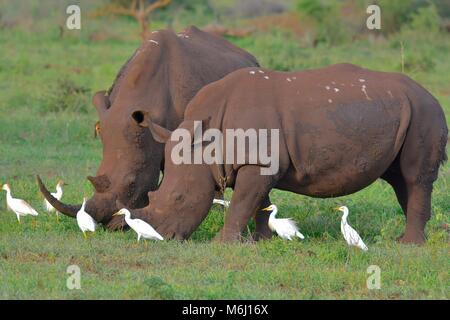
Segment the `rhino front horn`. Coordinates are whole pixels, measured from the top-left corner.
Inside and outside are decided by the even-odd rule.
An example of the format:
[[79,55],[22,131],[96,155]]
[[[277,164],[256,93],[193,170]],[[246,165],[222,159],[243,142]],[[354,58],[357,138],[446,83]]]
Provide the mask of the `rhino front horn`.
[[61,202],[52,196],[52,195],[47,189],[39,176],[36,176],[37,182],[40,190],[43,195],[47,200],[55,209],[64,214],[71,217],[76,217],[77,212],[78,212],[81,207],[81,205],[68,205]]
[[109,188],[111,184],[109,178],[105,175],[95,177],[89,176],[86,178],[90,181],[97,192],[102,193],[106,192]]

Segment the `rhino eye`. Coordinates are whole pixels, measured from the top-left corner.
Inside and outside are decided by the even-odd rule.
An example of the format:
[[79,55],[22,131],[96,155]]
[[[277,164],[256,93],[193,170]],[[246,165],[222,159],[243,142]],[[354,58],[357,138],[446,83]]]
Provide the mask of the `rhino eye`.
[[149,117],[148,112],[144,111],[134,111],[131,116],[133,119],[139,126],[144,127],[149,127]]
[[144,114],[140,111],[135,111],[137,112],[133,112],[132,115],[133,119],[139,124],[141,124],[144,120]]

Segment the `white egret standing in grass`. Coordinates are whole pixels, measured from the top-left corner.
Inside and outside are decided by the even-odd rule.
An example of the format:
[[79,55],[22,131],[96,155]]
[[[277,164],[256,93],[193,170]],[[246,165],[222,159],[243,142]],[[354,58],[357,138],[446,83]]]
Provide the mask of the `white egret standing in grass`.
[[83,202],[83,203],[80,209],[77,213],[76,217],[77,223],[79,227],[83,233],[83,236],[87,239],[86,231],[95,232],[95,231],[97,224],[96,222],[85,210],[86,199],[84,197]]
[[138,236],[137,241],[139,242],[141,237],[145,239],[156,240],[164,240],[162,236],[150,225],[146,222],[140,219],[131,219],[131,214],[129,210],[123,208],[114,214],[114,216],[120,215],[124,215],[126,223],[136,232]]
[[228,208],[230,204],[230,201],[219,199],[213,199],[213,204],[218,204]]
[[273,204],[268,207],[261,210],[266,211],[271,211],[269,218],[268,225],[271,230],[276,232],[282,239],[288,240],[292,240],[292,238],[296,236],[301,239],[305,239],[304,235],[299,232],[296,222],[292,219],[288,218],[276,218],[276,216],[278,209],[276,205]]
[[[62,185],[63,186],[67,184],[62,180],[59,180],[56,186],[56,192],[50,194],[58,200],[61,200],[63,193]],[[55,211],[56,213],[57,219],[59,216],[59,212],[49,203],[47,199],[44,199],[44,204],[45,208],[48,212],[52,212]]]
[[20,216],[30,215],[34,216],[38,216],[38,212],[34,209],[25,201],[21,199],[12,198],[11,191],[9,184],[4,184],[2,188],[2,189],[6,191],[6,197],[7,207],[15,213],[17,217],[18,222],[20,223]]
[[366,251],[368,250],[367,246],[364,243],[360,236],[355,229],[354,229],[348,224],[347,219],[349,214],[349,210],[346,206],[342,206],[338,208],[335,209],[342,212],[343,212],[342,218],[341,221],[341,232],[344,238],[349,246],[354,246]]

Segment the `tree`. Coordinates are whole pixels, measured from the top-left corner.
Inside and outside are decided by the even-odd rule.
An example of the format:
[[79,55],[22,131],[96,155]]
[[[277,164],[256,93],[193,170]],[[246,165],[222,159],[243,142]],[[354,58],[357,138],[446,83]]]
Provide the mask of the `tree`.
[[[145,0],[130,0],[126,1],[113,1],[113,3],[107,5],[102,7],[92,14],[93,17],[97,17],[107,15],[115,15],[128,16],[132,17],[138,21],[141,30],[141,34],[142,40],[146,38],[149,32],[149,23],[148,19],[151,13],[157,9],[165,7],[169,5],[172,0],[155,0],[147,4]],[[125,5],[129,3],[128,7]]]

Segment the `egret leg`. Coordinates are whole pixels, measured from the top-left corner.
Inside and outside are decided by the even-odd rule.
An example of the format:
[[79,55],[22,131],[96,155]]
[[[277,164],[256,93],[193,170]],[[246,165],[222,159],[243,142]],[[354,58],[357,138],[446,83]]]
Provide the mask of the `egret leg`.
[[87,236],[85,231],[83,231],[83,235],[86,240],[87,240]]
[[347,248],[347,252],[345,265],[347,268],[350,258],[351,248],[349,245]]

